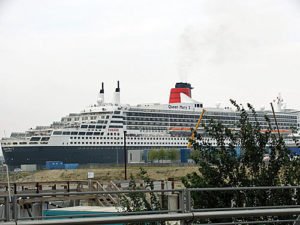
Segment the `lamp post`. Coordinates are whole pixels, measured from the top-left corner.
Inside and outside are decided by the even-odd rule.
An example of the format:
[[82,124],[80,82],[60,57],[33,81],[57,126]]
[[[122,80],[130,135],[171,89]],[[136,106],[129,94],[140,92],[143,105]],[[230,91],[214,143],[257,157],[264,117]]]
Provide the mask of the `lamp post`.
[[126,131],[124,131],[124,172],[125,180],[127,180],[127,155],[126,140]]
[[9,202],[11,202],[11,191],[10,184],[9,173],[7,164],[3,164],[4,167],[6,167],[6,171],[7,181],[8,188]]

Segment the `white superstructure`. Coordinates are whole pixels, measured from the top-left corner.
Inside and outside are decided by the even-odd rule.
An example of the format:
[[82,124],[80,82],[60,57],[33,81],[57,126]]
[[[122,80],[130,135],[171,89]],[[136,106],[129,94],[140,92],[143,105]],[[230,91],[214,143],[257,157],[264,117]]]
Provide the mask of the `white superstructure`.
[[[155,148],[183,148],[187,146],[192,129],[194,128],[203,109],[203,104],[191,98],[191,85],[187,83],[177,83],[175,87],[171,89],[170,100],[168,104],[140,104],[136,106],[125,105],[121,104],[120,97],[120,87],[118,83],[112,104],[104,102],[104,87],[103,83],[96,104],[88,107],[78,113],[72,113],[62,118],[60,122],[55,122],[49,126],[43,127],[38,127],[29,130],[24,133],[13,133],[10,138],[2,138],[1,144],[6,163],[13,166],[18,166],[22,164],[37,164],[42,165],[47,161],[59,160],[64,162],[89,163],[121,163],[124,156],[123,150],[124,142],[124,135],[126,130],[126,145],[130,153],[140,151],[139,159],[135,159],[135,161],[143,161],[143,151]],[[221,108],[220,106],[215,108],[206,108],[206,112],[202,123],[207,123],[212,119],[221,121],[226,126],[235,129],[240,115],[235,110],[228,108]],[[276,114],[279,127],[282,132],[290,132],[291,127],[297,125],[297,115],[288,113],[282,110]],[[257,117],[263,128],[268,128],[263,116],[267,115],[272,119],[272,115],[271,111],[257,111]],[[204,137],[206,141],[216,144],[214,140],[208,137]],[[204,129],[200,127],[198,132]],[[276,127],[273,121],[272,126]]]

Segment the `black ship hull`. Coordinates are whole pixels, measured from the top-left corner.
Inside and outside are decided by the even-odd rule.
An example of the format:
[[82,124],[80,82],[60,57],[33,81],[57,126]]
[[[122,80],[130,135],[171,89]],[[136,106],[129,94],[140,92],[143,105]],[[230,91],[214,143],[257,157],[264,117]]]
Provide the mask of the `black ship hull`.
[[44,168],[47,161],[61,161],[64,163],[79,163],[80,165],[85,164],[120,164],[124,163],[124,147],[105,146],[95,146],[91,147],[81,146],[45,146],[23,147],[2,147],[5,162],[10,168],[14,168],[19,167],[24,164],[36,164],[40,168]]
[[[6,163],[11,169],[20,167],[21,165],[32,164],[36,164],[38,168],[45,168],[46,162],[49,161],[61,161],[64,163],[77,163],[81,165],[95,164],[112,165],[124,164],[124,146],[37,146],[23,147],[19,146],[17,147],[2,147],[3,155]],[[129,150],[146,151],[151,149],[170,148],[174,149],[174,146],[127,146],[126,149],[128,152]],[[178,146],[176,148],[183,148],[186,146]]]

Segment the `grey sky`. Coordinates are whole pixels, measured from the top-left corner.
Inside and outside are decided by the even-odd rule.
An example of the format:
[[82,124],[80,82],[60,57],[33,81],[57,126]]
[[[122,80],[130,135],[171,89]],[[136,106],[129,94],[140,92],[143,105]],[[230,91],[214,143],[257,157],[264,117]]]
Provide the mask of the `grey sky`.
[[101,81],[105,82],[106,100],[110,100],[117,80],[121,81],[121,102],[135,104],[145,102],[167,102],[170,88],[178,81],[190,81],[194,87],[193,94],[194,99],[204,102],[204,106],[213,106],[220,101],[223,106],[228,105],[228,99],[233,98],[242,103],[250,102],[258,108],[264,105],[267,109],[271,101],[281,92],[289,107],[300,109],[299,93],[300,49],[300,3],[295,0],[188,0],[125,0],[4,0],[0,1],[0,137],[13,131],[22,131],[37,125],[47,125],[69,113],[79,111],[89,104],[95,103]]

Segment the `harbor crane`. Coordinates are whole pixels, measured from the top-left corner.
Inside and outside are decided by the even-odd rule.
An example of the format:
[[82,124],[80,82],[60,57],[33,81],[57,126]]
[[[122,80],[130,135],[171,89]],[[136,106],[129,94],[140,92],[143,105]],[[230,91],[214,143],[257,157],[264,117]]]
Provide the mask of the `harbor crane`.
[[191,148],[192,146],[192,142],[193,142],[195,138],[195,134],[200,125],[203,118],[203,116],[206,111],[207,110],[203,109],[201,114],[200,115],[200,116],[197,122],[195,127],[192,131],[192,134],[190,138],[188,143],[187,148]]

